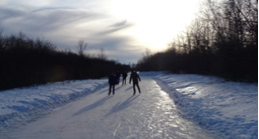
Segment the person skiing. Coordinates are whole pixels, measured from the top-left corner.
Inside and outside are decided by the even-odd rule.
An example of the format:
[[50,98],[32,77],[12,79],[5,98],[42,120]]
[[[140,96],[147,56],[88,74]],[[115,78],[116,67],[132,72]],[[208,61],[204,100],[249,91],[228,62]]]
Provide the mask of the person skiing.
[[133,92],[134,90],[133,94],[134,96],[136,91],[135,87],[136,85],[140,94],[141,92],[139,85],[139,81],[141,81],[141,80],[139,76],[136,72],[137,71],[132,71],[132,73],[130,77],[129,83],[131,84],[131,81],[133,81]]
[[113,94],[114,96],[115,94],[115,85],[116,85],[118,81],[117,77],[113,72],[109,77],[108,81],[109,79],[109,91],[108,95],[112,94],[111,93],[112,90]]
[[122,85],[126,85],[126,79],[128,75],[127,76],[127,72],[123,72],[125,73],[122,73],[123,81],[122,80]]

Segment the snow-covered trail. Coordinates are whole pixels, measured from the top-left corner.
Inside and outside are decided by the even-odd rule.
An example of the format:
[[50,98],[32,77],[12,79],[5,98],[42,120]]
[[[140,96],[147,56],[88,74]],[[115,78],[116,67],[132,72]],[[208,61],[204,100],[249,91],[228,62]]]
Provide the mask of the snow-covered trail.
[[174,103],[167,93],[163,91],[156,81],[149,77],[142,77],[142,81],[140,83],[140,87],[142,92],[141,95],[137,94],[133,96],[132,85],[127,84],[126,86],[116,86],[116,92],[114,96],[107,96],[108,88],[107,86],[99,90],[76,101],[70,103],[41,118],[15,129],[1,133],[1,138],[6,139],[67,139],[146,139],[213,139],[213,137],[205,132],[200,127],[185,119],[181,118],[177,109]]

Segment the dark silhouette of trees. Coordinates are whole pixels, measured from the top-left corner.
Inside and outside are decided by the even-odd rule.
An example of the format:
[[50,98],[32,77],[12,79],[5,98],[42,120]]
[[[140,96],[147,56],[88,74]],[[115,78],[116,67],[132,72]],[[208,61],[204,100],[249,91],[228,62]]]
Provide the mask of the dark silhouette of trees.
[[106,76],[115,71],[123,71],[129,70],[129,66],[120,64],[114,61],[99,58],[95,57],[84,56],[82,51],[84,50],[85,43],[79,43],[79,47],[82,46],[82,48],[78,54],[67,51],[67,52],[58,51],[54,45],[47,41],[41,40],[40,39],[34,40],[27,38],[24,34],[20,33],[19,35],[3,36],[0,33],[0,90],[26,86],[46,83],[51,82],[67,80],[87,79],[100,78]]
[[[249,81],[258,82],[258,8],[257,10],[258,2],[255,0],[225,0],[221,3],[211,0],[207,0],[203,10],[199,16],[187,29],[184,35],[178,37],[178,39],[172,43],[171,48],[164,52],[161,52],[148,57],[144,57],[138,62],[137,67],[141,70],[169,70],[177,73],[182,72],[186,73],[207,74],[219,76],[232,80],[241,81]],[[159,64],[155,62],[160,62]]]

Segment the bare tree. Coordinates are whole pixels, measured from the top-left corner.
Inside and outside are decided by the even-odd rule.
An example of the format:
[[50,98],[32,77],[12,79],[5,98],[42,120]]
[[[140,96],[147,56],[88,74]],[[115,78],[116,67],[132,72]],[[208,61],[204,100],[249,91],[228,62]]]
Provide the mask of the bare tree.
[[88,44],[84,42],[86,41],[82,40],[79,40],[78,45],[78,54],[81,56],[85,55],[84,54],[85,49],[86,50]]

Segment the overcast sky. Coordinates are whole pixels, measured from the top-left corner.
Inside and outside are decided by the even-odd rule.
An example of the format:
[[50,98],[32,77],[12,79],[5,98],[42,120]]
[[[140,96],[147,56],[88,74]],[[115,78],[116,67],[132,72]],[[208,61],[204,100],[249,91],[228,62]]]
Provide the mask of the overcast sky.
[[17,34],[21,32],[25,34],[30,38],[39,38],[47,40],[58,46],[58,49],[64,50],[67,49],[74,51],[78,50],[77,45],[79,40],[83,40],[89,44],[85,52],[89,54],[96,53],[100,53],[100,49],[103,49],[106,56],[111,59],[124,63],[136,63],[142,56],[147,48],[153,52],[160,51],[166,48],[168,45],[178,34],[182,33],[195,17],[195,15],[198,11],[202,0],[75,0],[0,0],[0,29],[3,29],[4,35],[13,34]]

